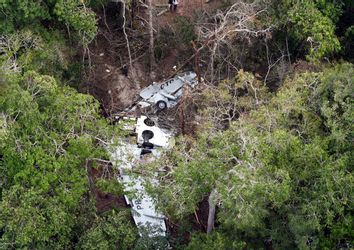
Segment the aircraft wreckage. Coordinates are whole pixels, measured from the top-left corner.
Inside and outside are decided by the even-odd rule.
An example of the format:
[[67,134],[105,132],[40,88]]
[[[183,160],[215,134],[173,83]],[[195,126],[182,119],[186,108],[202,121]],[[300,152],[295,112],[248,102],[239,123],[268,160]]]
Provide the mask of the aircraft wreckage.
[[[135,118],[119,117],[119,121],[122,122],[123,128],[128,131],[133,132],[134,136],[128,136],[121,141],[119,145],[110,149],[112,160],[120,171],[120,177],[118,181],[122,182],[127,195],[124,196],[127,204],[131,206],[132,210],[132,217],[140,232],[147,228],[149,237],[160,236],[166,236],[166,231],[165,216],[157,211],[152,198],[147,195],[143,185],[144,181],[148,181],[153,184],[157,184],[157,180],[141,176],[132,175],[128,173],[133,172],[137,164],[142,164],[150,162],[158,158],[164,148],[170,147],[174,133],[158,127],[153,120],[145,116],[141,116]],[[137,103],[141,107],[145,107],[153,105],[159,110],[162,110],[176,106],[178,102],[183,94],[183,89],[186,84],[193,89],[198,83],[194,72],[187,72],[159,84],[154,83],[144,89],[139,93],[142,100]],[[137,194],[130,197],[129,193]],[[129,110],[133,112],[134,108]]]
[[162,110],[176,106],[180,98],[183,94],[183,88],[186,84],[193,89],[198,83],[196,79],[196,73],[192,72],[186,72],[186,73],[179,75],[174,78],[165,81],[159,84],[154,82],[150,85],[141,91],[139,95],[143,100],[138,103],[141,107],[145,107],[151,105],[156,105],[157,110]]

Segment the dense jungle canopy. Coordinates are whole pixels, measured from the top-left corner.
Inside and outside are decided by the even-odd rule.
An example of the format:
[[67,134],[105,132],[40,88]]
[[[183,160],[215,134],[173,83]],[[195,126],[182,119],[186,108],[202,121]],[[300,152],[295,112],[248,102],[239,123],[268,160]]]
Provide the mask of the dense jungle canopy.
[[[149,0],[0,0],[0,249],[354,249],[354,152],[353,148],[354,98],[354,0],[180,0],[176,12],[169,12],[167,1]],[[125,190],[117,179],[119,171],[111,161],[107,146],[119,143],[128,131],[111,119],[115,114],[123,110],[139,88],[163,80],[177,73],[176,71],[195,70],[203,81],[197,91],[185,95],[182,102],[174,109],[178,134],[173,147],[164,151],[161,158],[149,164],[139,165],[138,172],[143,176],[156,178],[156,183],[146,182],[145,189],[154,200],[159,211],[166,216],[167,236],[154,238],[138,231],[132,220],[129,207],[122,203]],[[167,112],[160,117],[172,116]]]

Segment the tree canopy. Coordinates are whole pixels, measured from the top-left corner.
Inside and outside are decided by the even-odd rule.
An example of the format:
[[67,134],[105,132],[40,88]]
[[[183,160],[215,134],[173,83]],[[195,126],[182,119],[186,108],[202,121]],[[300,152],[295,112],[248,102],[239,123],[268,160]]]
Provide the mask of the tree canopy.
[[[90,0],[0,0],[0,249],[288,249],[352,249],[354,245],[353,207],[354,71],[353,63],[354,47],[354,2],[350,0],[236,0],[180,3],[177,12],[164,11],[157,2]],[[115,118],[108,115],[128,109],[122,106],[128,98],[152,81],[163,81],[169,75],[178,73],[181,69],[197,71],[200,82],[193,90],[187,88],[175,108],[163,111],[136,109],[136,113],[155,116],[157,125],[167,121],[178,133],[174,144],[161,153],[158,160],[135,166],[134,171],[147,181],[143,187],[153,199],[159,212],[166,216],[167,237],[153,237],[134,224],[127,206],[122,205],[124,188],[119,178],[120,169],[111,161],[107,148],[121,142],[130,131],[124,131]],[[100,201],[108,197],[115,197],[112,207]],[[150,64],[145,53],[149,46]]]
[[[181,220],[198,209],[198,203],[214,189],[217,191],[218,215],[220,226],[212,235],[193,238],[190,247],[203,244],[211,249],[219,244],[227,244],[232,249],[261,247],[267,240],[276,248],[334,248],[342,245],[351,244],[353,228],[351,222],[353,218],[351,213],[353,190],[352,162],[353,116],[353,64],[342,64],[332,68],[325,68],[323,72],[301,74],[288,78],[280,91],[268,100],[258,100],[259,106],[253,107],[250,112],[245,112],[252,101],[248,101],[242,106],[246,97],[237,98],[240,117],[232,122],[227,130],[212,132],[208,129],[200,134],[196,141],[191,141],[187,138],[181,139],[173,152],[169,152],[160,163],[172,170],[160,177],[160,186],[152,189],[151,194],[156,196],[161,205],[161,209],[175,219]],[[226,95],[218,89],[212,93],[217,96],[209,99],[218,99],[230,101],[226,90]],[[224,107],[217,105],[207,107],[220,113]],[[241,85],[243,72],[238,74],[236,86]],[[227,84],[231,86],[235,83],[230,80]],[[256,95],[249,96],[255,101]],[[224,84],[217,87],[224,89]]]
[[1,79],[4,84],[0,96],[1,131],[0,150],[0,192],[1,196],[0,211],[0,246],[5,249],[30,248],[42,249],[50,247],[55,249],[71,247],[76,238],[81,237],[76,233],[85,231],[93,220],[94,205],[88,192],[87,164],[90,159],[107,159],[107,153],[102,146],[97,147],[97,140],[107,140],[111,135],[107,122],[98,115],[99,104],[92,96],[81,94],[69,87],[58,85],[54,78],[31,71],[27,71],[23,76],[17,74],[8,75],[2,74]]
[[85,6],[85,1],[73,0],[68,1],[58,0],[39,1],[31,0],[30,1],[24,0],[2,0],[0,3],[0,7],[1,11],[0,18],[1,21],[0,30],[7,33],[26,27],[30,27],[35,29],[43,25],[44,23],[53,25],[53,27],[58,26],[65,26],[69,29],[73,29],[79,37],[79,42],[86,45],[91,42],[95,35],[97,30],[96,17],[93,11]]

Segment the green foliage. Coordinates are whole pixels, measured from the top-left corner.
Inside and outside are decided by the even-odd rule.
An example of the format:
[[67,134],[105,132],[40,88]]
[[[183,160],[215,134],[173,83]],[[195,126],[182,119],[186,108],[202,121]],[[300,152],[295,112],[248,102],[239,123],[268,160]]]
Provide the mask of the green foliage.
[[342,3],[337,4],[332,1],[309,1],[305,0],[301,1],[285,0],[280,4],[277,0],[275,9],[278,9],[279,22],[281,26],[285,26],[294,43],[305,43],[308,52],[308,59],[315,61],[339,51],[341,47],[338,39],[335,33],[336,26],[335,25],[341,13]]
[[62,0],[48,0],[44,1],[26,0],[17,0],[13,1],[7,0],[0,0],[0,31],[7,33],[13,32],[16,30],[28,27],[36,28],[41,27],[42,23],[45,22],[55,25],[60,25],[64,28],[66,26],[73,29],[78,37],[77,38],[78,42],[86,46],[94,37],[97,31],[96,17],[93,11],[84,4],[85,1],[75,0],[66,1]]
[[117,180],[115,179],[108,180],[106,179],[99,179],[96,183],[97,188],[101,191],[105,193],[108,193],[119,196],[119,195],[123,195],[123,187],[121,183],[117,182]]
[[48,31],[41,28],[36,30],[30,30],[28,29],[20,30],[10,34],[2,36],[2,44],[0,44],[0,51],[2,52],[0,56],[0,63],[3,69],[9,71],[18,72],[35,71],[41,74],[49,75],[60,81],[64,81],[71,86],[78,87],[81,77],[82,63],[72,62],[70,60],[74,55],[74,50],[68,46],[62,34],[57,31]]
[[321,80],[322,84],[317,88],[314,94],[315,106],[316,110],[320,110],[321,113],[324,119],[324,123],[331,133],[331,138],[333,141],[333,147],[335,147],[336,151],[343,152],[343,150],[347,150],[352,149],[352,145],[354,126],[353,127],[354,113],[353,99],[354,77],[354,69],[352,64],[343,64],[337,66],[333,70],[329,70],[326,75],[322,76]]
[[[11,249],[27,247],[32,248],[42,249],[50,247],[58,250],[62,246],[69,246],[72,232],[72,228],[75,223],[75,217],[70,215],[71,211],[58,199],[54,197],[46,197],[39,188],[34,188],[26,189],[18,185],[13,185],[9,192],[5,192],[3,199],[0,204],[1,213],[0,214],[0,227],[5,231],[0,239],[0,247],[3,249]],[[51,240],[53,237],[57,238],[55,242]]]
[[82,216],[92,210],[86,198],[88,188],[87,175],[85,164],[88,158],[103,158],[107,156],[103,147],[96,145],[95,138],[99,137],[105,140],[111,137],[106,121],[98,117],[98,103],[90,96],[78,93],[71,88],[58,86],[54,78],[31,71],[27,71],[23,76],[17,75],[2,76],[5,80],[4,90],[0,94],[0,111],[2,123],[2,129],[6,129],[0,142],[0,189],[2,196],[0,203],[0,246],[5,249],[24,248],[66,248],[73,244],[75,235],[74,231],[83,230]]
[[19,61],[25,64],[30,60],[29,57],[29,51],[33,52],[38,50],[42,47],[43,43],[42,39],[29,30],[24,30],[8,35],[4,35],[2,38],[2,43],[0,46],[1,55],[0,56],[0,62],[3,68],[12,70],[19,71],[18,66],[19,68]]
[[7,133],[7,128],[8,130],[7,125],[8,127],[7,123],[6,118],[3,113],[2,115],[1,113],[0,118],[0,139],[1,141],[5,140]]
[[[180,220],[196,211],[198,202],[202,200],[205,195],[212,189],[218,179],[225,171],[225,167],[222,163],[224,159],[222,154],[216,154],[220,152],[209,152],[208,148],[215,148],[223,142],[215,140],[211,137],[210,141],[207,134],[202,134],[197,143],[185,138],[179,140],[174,147],[174,151],[168,152],[161,162],[165,166],[178,170],[170,173],[165,177],[161,175],[160,184],[160,188],[153,186],[149,187],[150,193],[153,197],[159,197],[160,209],[174,220]],[[182,156],[186,154],[190,156],[188,160]],[[225,152],[232,149],[225,149]]]
[[97,218],[90,229],[81,237],[79,245],[79,249],[88,249],[90,250],[95,249],[99,250],[122,249],[133,249],[138,236],[137,235],[136,228],[129,221],[129,213],[123,212],[118,212],[114,210]]
[[[51,75],[57,79],[61,79],[65,78],[71,80],[72,76],[69,73],[72,66],[69,62],[69,58],[73,53],[67,46],[63,36],[58,32],[52,31],[50,32],[43,29],[33,30],[23,29],[7,35],[3,35],[2,38],[3,43],[0,46],[0,51],[2,51],[0,58],[0,63],[4,69],[16,72],[35,71],[42,74]],[[75,80],[79,79],[77,74]]]
[[[353,109],[353,64],[342,64],[332,68],[326,68],[323,72],[301,74],[288,79],[276,96],[264,100],[247,91],[244,100],[239,96],[239,104],[246,111],[224,131],[207,130],[200,133],[196,141],[185,138],[181,139],[172,152],[168,152],[162,163],[169,171],[159,177],[160,182],[159,187],[149,187],[162,210],[173,218],[182,219],[193,213],[198,207],[198,203],[213,190],[217,190],[218,218],[220,226],[213,236],[196,236],[190,244],[190,249],[194,249],[205,240],[208,245],[223,249],[241,249],[244,241],[247,248],[261,248],[265,241],[270,241],[275,248],[284,249],[333,248],[338,247],[340,243],[349,243],[353,240],[351,234],[352,227],[349,222],[352,218],[350,208],[354,205],[352,201],[354,181],[352,171]],[[221,84],[215,95],[226,103],[230,102],[229,88],[224,93],[225,85]],[[253,79],[242,72],[236,79],[236,86],[242,86],[243,79]],[[221,105],[207,106],[218,111]],[[247,87],[256,87],[248,81]]]
[[13,31],[21,26],[32,25],[38,23],[43,20],[49,19],[50,17],[48,5],[43,1],[34,1],[32,0],[28,1],[18,0],[14,1],[8,0],[3,0],[0,2],[1,14],[0,18],[1,22],[0,31]]
[[55,5],[53,11],[55,13],[56,17],[59,21],[63,22],[67,25],[71,26],[77,33],[79,37],[79,42],[86,46],[92,41],[96,34],[97,30],[97,26],[95,13],[80,3],[81,1],[74,0],[70,1],[58,0]]
[[25,60],[19,60],[18,63],[20,67],[22,67],[23,71],[35,71],[45,75],[49,75],[57,79],[62,80],[64,72],[66,72],[71,65],[70,61],[70,57],[72,57],[73,51],[69,48],[65,39],[63,35],[58,31],[47,31],[44,29],[40,29],[37,31],[33,31],[33,36],[38,38],[41,42],[39,46],[35,49],[29,49],[21,50],[17,52],[20,58],[25,58]]
[[231,122],[235,120],[243,113],[248,112],[264,104],[270,96],[267,89],[262,82],[255,78],[255,76],[247,72],[240,70],[237,74],[234,79],[228,79],[219,83],[217,87],[211,88],[204,91],[202,99],[203,101],[202,115],[208,123],[213,125],[212,128],[224,128],[230,126]]
[[186,248],[188,250],[193,250],[202,249],[209,250],[222,249],[226,250],[237,249],[244,249],[246,245],[244,242],[240,241],[230,241],[230,239],[224,237],[224,235],[220,233],[216,232],[212,233],[214,234],[209,235],[201,234],[197,234],[193,235],[191,241]]
[[152,232],[156,232],[157,228],[152,228],[147,227],[143,228],[139,228],[139,234],[141,234],[141,235],[137,241],[133,249],[136,250],[146,250],[165,249],[169,249],[169,243],[166,237],[161,236],[157,236],[153,237],[149,236],[149,231],[152,230]]

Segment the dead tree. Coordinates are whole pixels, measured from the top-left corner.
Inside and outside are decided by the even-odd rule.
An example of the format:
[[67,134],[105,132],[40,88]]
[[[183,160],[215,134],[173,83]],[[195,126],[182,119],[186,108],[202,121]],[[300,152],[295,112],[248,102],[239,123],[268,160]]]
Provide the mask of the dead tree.
[[137,0],[131,0],[131,14],[130,12],[131,16],[131,28],[133,28],[133,24],[135,17],[135,10],[137,7]]
[[216,203],[216,193],[217,195],[216,189],[213,189],[208,199],[209,207],[207,230],[207,234],[210,234],[212,231],[214,227],[215,221]]
[[149,18],[148,22],[149,36],[149,46],[150,64],[150,72],[152,72],[153,68],[154,64],[155,66],[154,46],[154,38],[153,17],[153,13],[152,0],[147,0],[148,2],[148,14]]
[[291,63],[290,58],[290,56],[288,48],[287,40],[286,38],[285,45],[285,50],[280,47],[278,47],[278,52],[277,50],[275,54],[275,58],[272,57],[274,57],[270,52],[270,50],[268,45],[268,41],[267,36],[264,40],[265,44],[267,61],[268,67],[267,72],[264,78],[264,85],[268,85],[267,84],[268,79],[272,72],[273,68],[277,68],[277,73],[279,74],[274,78],[278,78],[278,81],[282,82],[286,73],[288,70]]
[[129,60],[129,65],[131,69],[132,67],[132,59],[130,45],[127,33],[126,32],[126,12],[125,14],[126,6],[126,2],[123,0],[112,0],[112,2],[119,3],[123,4],[122,5],[121,9],[122,7],[121,13],[123,20],[123,27],[122,25],[123,32],[126,42],[127,49]]
[[[211,82],[214,82],[215,70],[215,57],[222,59],[228,55],[230,50],[233,46],[232,41],[235,39],[248,41],[252,38],[262,37],[264,35],[270,32],[271,27],[265,27],[258,22],[261,15],[266,12],[266,7],[253,2],[254,3],[249,3],[239,0],[238,0],[225,11],[218,11],[216,15],[212,18],[214,19],[213,23],[203,23],[197,26],[198,27],[200,40],[209,41],[203,46],[209,48],[208,58],[210,58],[210,63],[209,65],[211,78]],[[223,53],[218,49],[223,46],[226,47],[226,52]]]
[[[216,56],[220,58],[227,57],[233,45],[231,41],[237,37],[239,39],[249,40],[253,37],[260,37],[270,32],[271,27],[264,27],[257,22],[260,15],[266,12],[266,8],[255,3],[247,3],[241,0],[237,0],[234,4],[225,11],[218,11],[214,18],[214,22],[213,23],[202,21],[197,27],[199,35],[200,47],[195,49],[195,53],[182,64],[171,77],[179,71],[204,49],[209,47],[209,52],[207,55],[210,63],[209,65],[212,78],[210,82],[214,82],[214,64]],[[219,48],[226,45],[228,49],[224,54],[217,53]]]
[[197,51],[196,45],[194,41],[192,41],[192,45],[195,52],[195,59],[194,66],[195,64],[195,69],[197,76],[198,83],[201,83],[200,67],[199,54],[198,49]]

